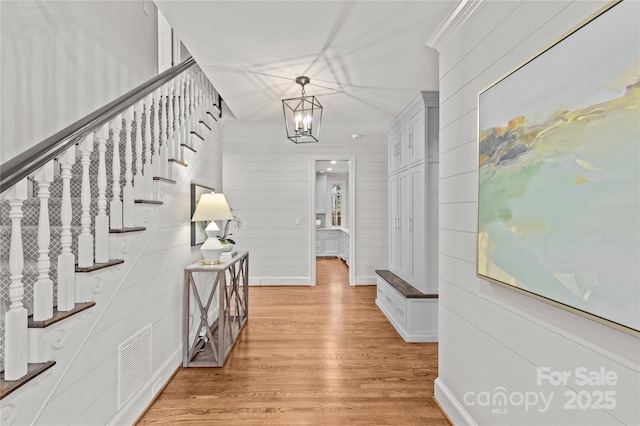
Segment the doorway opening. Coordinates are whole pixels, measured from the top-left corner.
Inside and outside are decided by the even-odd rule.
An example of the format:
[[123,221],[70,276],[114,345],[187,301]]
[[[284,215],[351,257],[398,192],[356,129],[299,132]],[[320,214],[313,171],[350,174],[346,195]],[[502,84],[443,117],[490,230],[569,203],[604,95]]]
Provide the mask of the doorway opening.
[[311,171],[312,171],[311,242],[310,264],[311,268],[311,285],[316,285],[317,260],[330,258],[339,259],[348,267],[349,284],[354,286],[356,282],[355,255],[356,251],[355,228],[355,156],[348,157],[342,156],[331,156],[313,157]]

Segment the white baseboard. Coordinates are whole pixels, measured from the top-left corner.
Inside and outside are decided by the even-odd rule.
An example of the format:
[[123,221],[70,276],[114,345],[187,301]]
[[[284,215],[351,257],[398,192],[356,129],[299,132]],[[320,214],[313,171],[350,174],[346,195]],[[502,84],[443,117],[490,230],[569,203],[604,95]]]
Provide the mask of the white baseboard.
[[440,378],[436,378],[434,385],[434,391],[436,400],[449,418],[456,426],[460,425],[477,426],[477,424],[459,401],[455,397],[446,386]]
[[[311,286],[311,281],[310,277],[250,277],[249,282],[249,286]],[[360,276],[356,278],[356,285],[376,285],[376,276]]]
[[357,276],[356,279],[356,284],[354,285],[376,285],[377,281],[377,280],[376,276]]
[[249,277],[249,286],[310,286],[311,282],[310,277]]
[[156,395],[168,381],[176,370],[182,363],[182,347],[178,347],[158,369],[151,378],[137,393],[107,424],[114,425],[133,424],[149,405]]

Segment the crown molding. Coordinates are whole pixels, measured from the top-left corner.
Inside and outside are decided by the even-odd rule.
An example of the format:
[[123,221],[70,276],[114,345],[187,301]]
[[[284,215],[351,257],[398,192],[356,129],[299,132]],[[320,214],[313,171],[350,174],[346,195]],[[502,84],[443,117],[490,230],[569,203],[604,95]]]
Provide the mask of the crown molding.
[[426,42],[426,46],[440,51],[446,44],[457,32],[479,7],[482,4],[487,3],[483,0],[462,0],[446,19],[445,18],[429,38]]

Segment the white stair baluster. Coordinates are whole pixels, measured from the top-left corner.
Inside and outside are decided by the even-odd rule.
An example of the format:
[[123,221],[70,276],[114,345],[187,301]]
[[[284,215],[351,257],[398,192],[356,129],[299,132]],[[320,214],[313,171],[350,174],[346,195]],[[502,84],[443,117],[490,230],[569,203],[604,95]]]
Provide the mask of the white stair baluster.
[[39,255],[37,265],[38,277],[34,287],[33,317],[34,321],[43,321],[49,319],[53,316],[53,283],[49,276],[50,268],[49,248],[51,235],[48,203],[50,195],[49,188],[54,179],[54,162],[50,161],[35,173],[34,179],[38,184],[38,197],[40,201],[40,206],[38,228],[38,251]]
[[123,195],[122,199],[123,207],[123,228],[130,228],[135,227],[135,217],[134,194],[134,190],[132,184],[133,175],[132,170],[132,152],[131,129],[131,123],[133,116],[133,108],[131,108],[123,114],[125,126],[125,185],[123,189]]
[[198,122],[195,118],[194,93],[194,86],[195,82],[191,73],[187,80],[187,111],[186,111],[188,127],[186,135],[188,144],[193,148],[195,147],[192,141],[192,137],[191,132],[197,130],[198,126]]
[[[170,81],[167,92],[168,93],[167,102],[167,128],[167,154],[168,158],[175,158],[175,151],[174,128],[173,129],[174,122],[173,95],[172,85]],[[170,178],[173,176],[166,175]]]
[[143,122],[142,124],[143,101],[141,100],[134,106],[136,127],[135,134],[135,174],[133,179],[134,195],[134,199],[145,199],[145,186],[143,178],[143,149],[142,130]]
[[75,305],[75,256],[71,250],[72,242],[71,226],[72,218],[72,212],[70,183],[72,176],[71,169],[75,161],[75,151],[76,147],[72,146],[61,156],[57,158],[61,168],[61,175],[63,186],[61,210],[61,251],[58,257],[58,296],[57,311],[68,311],[73,309]]
[[[187,126],[185,120],[185,111],[186,91],[185,93],[186,85],[186,77],[184,73],[178,80],[179,88],[179,121],[180,143],[185,145],[189,143],[188,142],[186,137],[187,133]],[[186,162],[185,158],[185,149],[179,147],[180,160]]]
[[143,107],[145,120],[144,127],[144,133],[143,142],[145,150],[143,169],[143,183],[144,189],[142,198],[148,200],[153,200],[153,177],[151,147],[152,142],[151,135],[151,128],[150,121],[151,117],[150,112],[150,105],[152,102],[152,98],[150,94],[145,100]]
[[193,96],[194,82],[193,77],[191,73],[187,76],[187,103],[186,114],[188,118],[191,118],[193,114]]
[[173,123],[172,131],[173,149],[171,157],[178,160],[182,161],[181,154],[181,150],[180,145],[182,141],[181,140],[179,132],[179,117],[180,113],[179,104],[179,93],[180,87],[179,82],[179,78],[176,78],[172,80],[173,86],[173,118],[172,125]]
[[196,130],[198,126],[197,127],[198,122],[195,118],[195,82],[193,74],[190,74],[188,80],[188,109],[187,113],[190,124],[189,135],[191,131]]
[[168,84],[165,84],[162,89],[160,101],[161,105],[161,128],[160,133],[161,137],[160,158],[160,177],[170,178],[168,170],[169,148],[168,146],[169,142],[169,131],[168,127],[169,117],[169,93]]
[[9,269],[11,283],[9,289],[10,306],[4,317],[5,326],[4,379],[8,381],[16,380],[27,374],[27,344],[28,340],[27,329],[27,311],[23,305],[24,288],[22,282],[24,262],[21,227],[21,220],[23,216],[22,209],[23,202],[27,197],[27,179],[25,178],[7,191],[2,198],[9,199],[10,211],[9,215],[12,225],[9,259]]
[[[187,96],[188,93],[187,88],[187,76],[185,72],[181,79],[181,85],[180,108],[180,114],[181,126],[186,129],[186,122]],[[183,140],[185,143],[187,142]]]
[[161,138],[160,133],[160,121],[159,108],[162,97],[161,90],[158,90],[151,95],[149,104],[153,106],[153,147],[154,145],[152,160],[153,176],[164,176],[161,174],[160,161],[160,142]]
[[112,193],[112,199],[110,203],[110,229],[119,229],[123,228],[123,211],[122,202],[120,199],[121,186],[120,188],[120,156],[119,152],[120,132],[122,124],[122,116],[119,115],[111,121],[110,124],[112,131],[111,140],[112,138],[113,151],[112,172],[113,176]]
[[98,212],[95,218],[95,263],[105,263],[109,261],[109,218],[106,213],[107,202],[106,195],[107,182],[106,165],[106,146],[109,129],[106,123],[102,128],[94,132],[94,137],[98,144],[99,161],[97,183],[98,191],[97,202]]
[[90,207],[92,197],[90,183],[90,156],[93,151],[94,146],[94,136],[91,132],[79,145],[79,150],[81,154],[82,175],[81,192],[81,233],[78,237],[78,267],[88,267],[93,266],[94,259],[93,246],[93,236],[90,229],[91,223]]
[[193,148],[193,144],[191,142],[191,131],[196,128],[193,125],[193,118],[191,115],[191,92],[193,80],[192,81],[191,76],[187,75],[185,79],[185,87],[184,92],[186,103],[184,110],[184,142],[189,147]]
[[203,112],[202,103],[202,98],[203,76],[202,72],[198,72],[198,80],[196,97],[197,115],[198,120],[205,120],[205,113]]

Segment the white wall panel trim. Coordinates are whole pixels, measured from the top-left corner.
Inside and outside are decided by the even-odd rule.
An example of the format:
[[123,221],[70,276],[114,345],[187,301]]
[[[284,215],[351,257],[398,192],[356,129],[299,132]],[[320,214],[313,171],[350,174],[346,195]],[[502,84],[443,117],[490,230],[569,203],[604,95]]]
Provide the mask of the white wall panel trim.
[[450,152],[454,151],[459,148],[472,143],[475,144],[477,143],[477,137],[472,138],[474,139],[469,140],[458,145],[454,147],[452,147],[444,151],[441,151],[440,154],[441,156]]
[[456,425],[463,425],[476,426],[477,424],[465,409],[464,407],[447,387],[441,378],[436,378],[434,385],[434,389],[435,397],[438,403],[452,422]]
[[377,281],[375,276],[357,276],[356,279],[356,284],[354,285],[376,285]]
[[464,84],[457,86],[457,89],[447,93],[446,98],[440,98],[441,108],[459,92],[474,82],[478,78],[493,67],[512,52],[518,50],[522,44],[525,44],[529,39],[531,37],[540,31],[543,30],[546,25],[555,19],[557,15],[559,15],[572,4],[569,2],[555,14],[550,17],[539,25],[528,34],[523,37],[517,44],[513,45],[510,49],[506,49],[502,54],[493,60],[491,64],[482,69],[478,69],[474,77],[467,79]]
[[311,285],[311,280],[309,276],[303,277],[252,277],[250,274],[249,278],[250,282],[250,286],[307,286]]
[[[502,293],[515,303],[510,304],[492,297],[487,297],[484,293],[473,291],[474,285],[459,285],[441,278],[441,282],[451,285],[475,298],[479,298],[499,309],[505,310],[528,321],[534,326],[538,326],[567,339],[610,360],[636,372],[640,372],[640,360],[632,361],[613,352],[602,346],[595,347],[593,343],[586,340],[547,320],[547,316],[542,314],[541,310],[561,310],[555,306],[543,303],[533,298],[497,284],[490,283],[478,278],[479,283],[494,286],[494,295]],[[596,323],[589,319],[570,312],[562,311],[562,314],[571,315],[573,320],[593,322],[593,327],[608,327],[605,325]],[[634,339],[619,330],[611,329],[610,333],[619,333],[625,338]],[[440,304],[448,309],[446,297],[440,297]],[[530,312],[525,311],[527,305],[531,305]],[[478,329],[481,333],[486,333],[486,330]],[[452,309],[452,313],[459,316],[457,312]],[[564,322],[561,326],[566,327],[568,323]],[[514,351],[513,347],[508,349]]]

